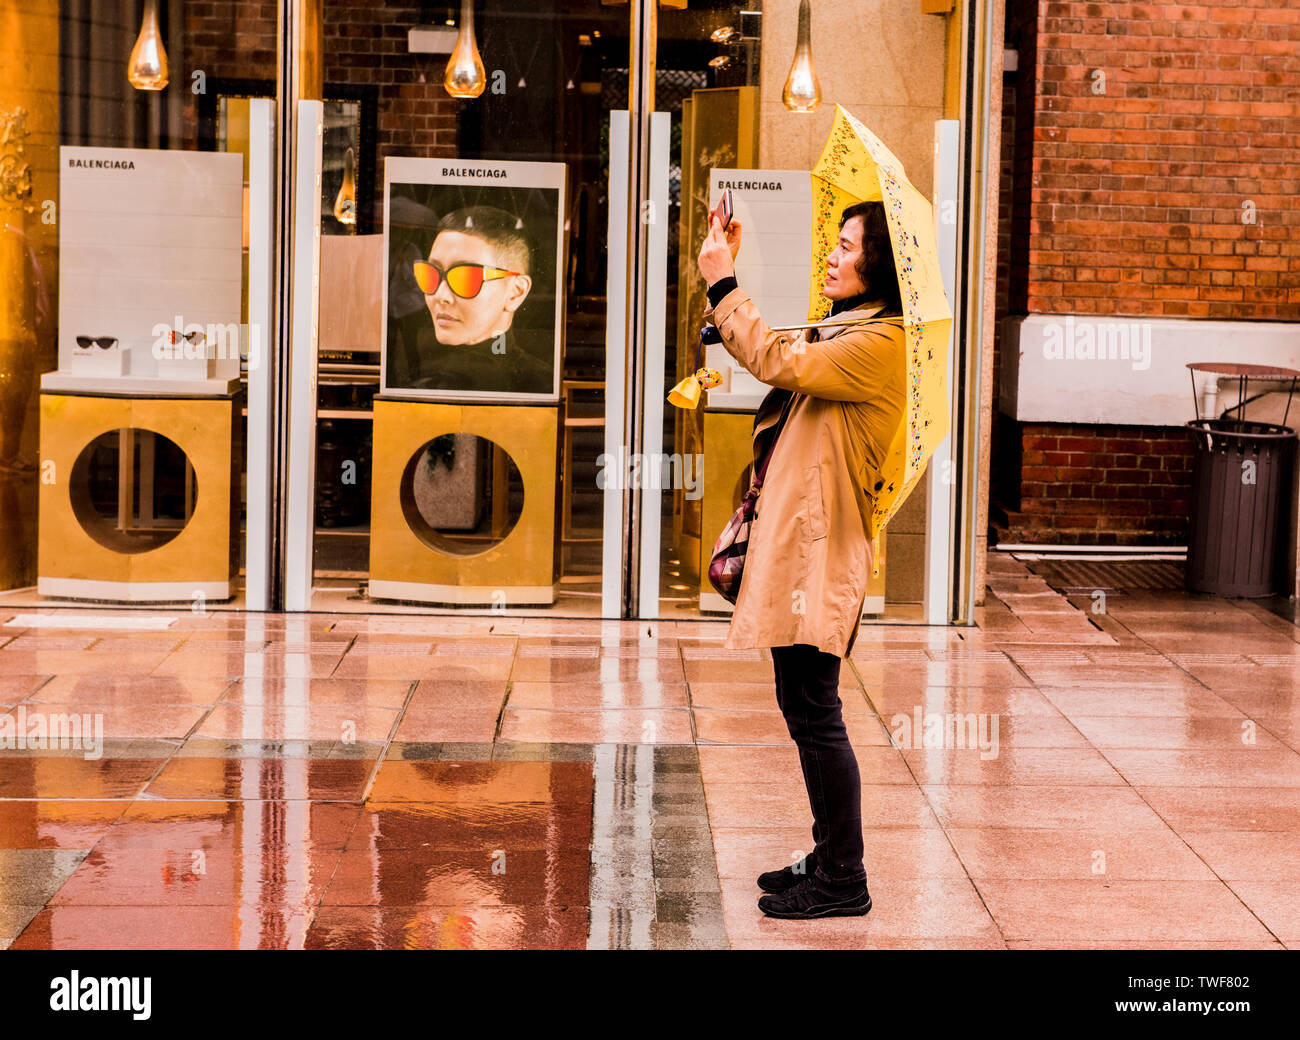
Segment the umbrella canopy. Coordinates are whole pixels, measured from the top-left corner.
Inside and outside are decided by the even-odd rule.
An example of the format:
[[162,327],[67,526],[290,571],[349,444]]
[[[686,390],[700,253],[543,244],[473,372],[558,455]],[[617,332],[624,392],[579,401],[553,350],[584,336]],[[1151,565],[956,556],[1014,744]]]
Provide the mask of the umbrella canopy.
[[900,290],[907,347],[907,406],[880,473],[884,484],[876,496],[871,535],[878,533],[892,517],[923,474],[929,458],[949,430],[947,371],[952,311],[945,294],[939,265],[932,205],[908,180],[900,161],[870,130],[837,104],[832,130],[819,160],[811,173],[813,197],[812,263],[809,320],[818,321],[827,315],[831,302],[820,294],[827,271],[827,259],[838,239],[840,216],[846,207],[862,201],[880,201],[884,203]]

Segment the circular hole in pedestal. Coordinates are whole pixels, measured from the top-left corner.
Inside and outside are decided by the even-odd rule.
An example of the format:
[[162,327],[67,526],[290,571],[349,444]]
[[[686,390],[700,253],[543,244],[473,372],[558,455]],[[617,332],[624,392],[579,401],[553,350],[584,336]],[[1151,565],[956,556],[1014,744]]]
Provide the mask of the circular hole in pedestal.
[[481,554],[499,544],[510,534],[522,513],[524,497],[523,479],[512,457],[496,443],[473,434],[444,434],[425,443],[408,461],[401,480],[400,495],[403,514],[412,531],[430,548],[447,555],[470,556]]
[[143,428],[121,428],[101,434],[84,447],[74,464],[70,478],[70,496],[75,517],[88,535],[101,545],[116,552],[133,554],[151,551],[169,543],[185,528],[197,504],[197,477],[184,451],[166,436]]

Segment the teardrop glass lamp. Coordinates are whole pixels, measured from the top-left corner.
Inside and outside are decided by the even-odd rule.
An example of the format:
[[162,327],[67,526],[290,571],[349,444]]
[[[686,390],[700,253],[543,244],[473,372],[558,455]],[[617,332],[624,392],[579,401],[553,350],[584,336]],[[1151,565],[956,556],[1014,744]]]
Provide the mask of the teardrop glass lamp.
[[472,0],[462,0],[461,16],[457,41],[448,61],[444,78],[444,86],[450,96],[462,99],[476,98],[483,93],[486,85],[485,70],[476,45],[473,23],[473,9]]
[[810,0],[801,0],[798,13],[797,44],[793,62],[782,92],[782,102],[787,109],[796,112],[811,112],[821,104],[821,93],[812,58],[810,35]]
[[157,91],[164,89],[169,81],[169,70],[158,19],[157,0],[146,0],[141,28],[131,53],[128,68],[128,80],[135,89]]
[[356,222],[355,173],[355,158],[354,151],[350,146],[345,152],[343,181],[334,204],[333,213],[336,219],[342,224],[349,226],[354,226]]

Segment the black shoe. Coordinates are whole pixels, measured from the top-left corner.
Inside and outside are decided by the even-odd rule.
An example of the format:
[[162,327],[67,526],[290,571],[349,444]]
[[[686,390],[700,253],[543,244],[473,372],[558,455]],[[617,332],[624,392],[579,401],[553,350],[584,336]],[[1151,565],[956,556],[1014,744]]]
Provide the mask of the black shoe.
[[785,892],[812,875],[816,867],[815,853],[810,853],[796,864],[802,867],[802,871],[797,873],[793,865],[760,874],[756,883],[764,892],[773,893]]
[[872,904],[866,883],[832,888],[811,875],[784,893],[764,896],[758,900],[758,907],[767,916],[785,919],[811,919],[835,916],[863,916],[871,910]]

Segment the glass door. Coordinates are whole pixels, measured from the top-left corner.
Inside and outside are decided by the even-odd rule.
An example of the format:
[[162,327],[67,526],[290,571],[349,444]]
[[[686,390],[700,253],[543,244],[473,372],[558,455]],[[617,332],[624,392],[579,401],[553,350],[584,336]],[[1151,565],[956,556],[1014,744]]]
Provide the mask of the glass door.
[[599,473],[605,435],[607,388],[606,343],[611,112],[628,107],[629,9],[598,1],[498,0],[363,8],[327,0],[323,5],[323,107],[319,205],[319,301],[311,610],[600,615],[604,502]]
[[[657,369],[647,357],[642,507],[640,616],[679,619],[727,619],[732,609],[706,578],[713,546],[750,484],[754,414],[769,389],[716,344],[699,347],[707,300],[697,260],[711,210],[730,187],[744,232],[736,267],[737,281],[769,325],[794,325],[808,320],[813,198],[809,173],[820,157],[838,102],[875,129],[898,154],[914,184],[928,195],[933,168],[934,122],[942,116],[939,87],[944,80],[942,20],[922,15],[899,20],[896,32],[913,43],[927,82],[935,83],[934,98],[913,98],[900,76],[884,75],[871,62],[846,62],[843,56],[871,46],[871,26],[855,3],[741,3],[708,0],[658,6],[655,30],[654,96],[656,112],[669,118],[667,265],[646,293],[646,308],[663,317],[664,347]],[[920,621],[925,568],[926,488],[922,481],[882,535],[881,567],[869,580],[864,617]],[[695,407],[665,405],[667,392],[692,376],[698,366],[713,370],[719,382],[701,391]]]

